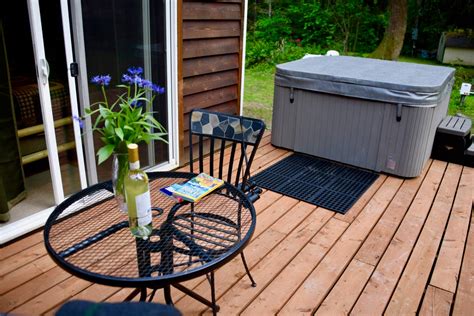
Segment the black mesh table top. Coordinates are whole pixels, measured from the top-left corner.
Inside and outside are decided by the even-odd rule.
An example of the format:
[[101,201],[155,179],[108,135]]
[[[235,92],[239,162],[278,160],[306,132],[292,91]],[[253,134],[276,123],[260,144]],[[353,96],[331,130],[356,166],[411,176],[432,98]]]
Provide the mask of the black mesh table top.
[[189,173],[167,172],[148,173],[150,180],[150,191],[153,214],[153,233],[147,240],[137,239],[131,235],[128,226],[128,215],[119,210],[117,203],[113,197],[111,183],[105,182],[90,187],[72,196],[56,207],[45,225],[44,234],[47,251],[60,266],[69,272],[84,279],[101,284],[125,287],[144,287],[157,288],[180,282],[205,274],[218,268],[240,253],[249,241],[255,228],[256,216],[254,208],[242,192],[231,185],[226,183],[223,187],[207,196],[197,203],[177,203],[159,192],[159,188],[186,181],[196,175]]

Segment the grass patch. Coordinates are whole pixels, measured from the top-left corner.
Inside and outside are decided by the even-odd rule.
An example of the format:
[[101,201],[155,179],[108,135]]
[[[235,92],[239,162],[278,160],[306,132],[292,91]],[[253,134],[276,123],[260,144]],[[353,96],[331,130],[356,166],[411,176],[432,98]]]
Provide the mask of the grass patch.
[[247,68],[245,71],[244,94],[244,105],[243,109],[244,115],[261,119],[266,123],[267,129],[271,129],[272,116],[273,100],[274,81],[275,67],[268,65],[258,65],[257,67]]
[[[260,64],[256,66],[245,70],[244,97],[244,115],[259,118],[265,121],[268,129],[271,129],[272,117],[273,97],[275,66],[264,64]],[[469,96],[465,99],[465,103],[461,107],[459,90],[462,82],[470,83],[474,85],[474,67],[452,66],[456,68],[455,77],[455,81],[452,91],[449,105],[448,114],[452,115],[460,113],[469,117],[474,121],[474,96]],[[400,61],[406,62],[410,62],[433,65],[443,65],[437,62],[438,61],[409,57],[400,57]],[[474,126],[472,131],[474,134]]]

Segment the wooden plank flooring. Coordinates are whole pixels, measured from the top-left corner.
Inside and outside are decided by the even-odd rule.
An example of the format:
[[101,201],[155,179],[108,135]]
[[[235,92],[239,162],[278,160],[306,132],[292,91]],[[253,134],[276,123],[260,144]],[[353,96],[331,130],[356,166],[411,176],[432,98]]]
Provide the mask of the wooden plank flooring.
[[[398,314],[447,315],[471,315],[474,310],[474,218],[473,212],[474,170],[470,168],[438,161],[429,161],[421,176],[413,179],[402,179],[382,174],[345,216],[266,190],[255,204],[257,212],[257,227],[252,240],[245,250],[247,262],[258,285],[253,289],[238,256],[216,272],[216,292],[222,315],[284,315],[307,314],[327,315],[346,314],[361,315]],[[115,302],[122,301],[132,290],[93,284],[70,275],[55,265],[43,247],[42,232],[37,232],[0,248],[0,311],[23,315],[53,314],[66,301],[72,299]],[[254,174],[291,154],[287,151],[270,146],[270,134],[265,134],[252,168]],[[210,314],[209,308],[173,289],[172,292],[176,307],[186,315]],[[185,282],[184,285],[205,296],[211,295],[205,276]],[[154,302],[164,302],[159,292],[154,298]]]

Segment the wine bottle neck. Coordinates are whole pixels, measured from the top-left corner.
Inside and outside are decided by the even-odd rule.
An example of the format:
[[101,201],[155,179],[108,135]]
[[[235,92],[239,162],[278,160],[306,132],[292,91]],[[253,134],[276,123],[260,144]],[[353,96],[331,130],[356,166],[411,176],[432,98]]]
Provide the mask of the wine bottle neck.
[[140,167],[140,163],[138,159],[137,161],[133,162],[129,162],[129,166],[130,170],[138,170]]

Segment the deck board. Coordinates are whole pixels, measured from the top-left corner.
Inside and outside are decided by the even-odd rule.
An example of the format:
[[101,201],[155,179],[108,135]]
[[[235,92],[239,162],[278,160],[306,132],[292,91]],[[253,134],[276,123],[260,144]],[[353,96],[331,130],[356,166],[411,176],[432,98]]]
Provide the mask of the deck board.
[[435,268],[430,281],[431,285],[455,294],[460,269],[469,226],[472,207],[472,185],[474,182],[474,174],[470,173],[469,168],[464,168],[463,171],[448,225],[439,254]]
[[280,312],[281,315],[310,314],[319,306],[345,269],[367,235],[373,228],[391,200],[395,195],[404,180],[390,177],[369,202],[356,219],[348,228],[326,256],[306,279],[292,297],[285,305]]
[[446,167],[446,163],[435,161],[432,164],[424,181],[413,200],[407,213],[398,229],[384,253],[370,279],[351,311],[355,314],[368,315],[378,315],[383,313],[388,303],[406,264],[431,207]]
[[438,191],[430,212],[408,262],[397,285],[396,289],[386,310],[387,314],[395,315],[414,314],[416,313],[426,286],[447,222],[451,209],[462,168],[462,166],[452,164],[447,167],[445,175]]
[[[404,313],[468,315],[474,308],[474,218],[472,212],[474,185],[474,169],[438,161],[429,161],[422,176],[412,179],[403,179],[385,175],[381,175],[345,216],[266,190],[255,204],[257,215],[257,226],[254,236],[245,250],[247,261],[258,286],[253,289],[238,256],[216,271],[216,289],[222,315],[316,314],[320,315],[337,314],[371,315]],[[117,302],[124,300],[132,290],[105,286],[78,279],[57,267],[47,254],[42,242],[42,232],[39,231],[0,248],[0,312],[34,315],[40,314],[53,315],[63,302],[72,299]],[[266,133],[254,161],[252,172],[257,173],[291,154],[270,144],[270,134]],[[209,310],[201,304],[173,289],[173,298],[177,307],[186,315],[209,314]],[[211,292],[207,280],[201,277],[183,283],[205,297]],[[152,301],[164,302],[160,290]],[[227,151],[226,164],[230,157]]]
[[453,293],[438,288],[431,285],[429,285],[426,290],[421,308],[419,314],[423,316],[434,315],[440,316],[445,315],[450,315],[451,306],[453,301]]
[[[469,233],[465,248],[460,276],[458,281],[457,292],[455,293],[454,312],[455,315],[470,315],[474,309],[474,233],[474,214],[471,213],[471,219]],[[472,197],[474,190],[474,181],[471,181],[469,186],[470,188],[470,196]],[[473,175],[472,168],[470,174]],[[471,180],[473,179],[471,175]]]
[[429,163],[420,177],[404,181],[401,187],[383,215],[369,235],[359,250],[350,264],[334,287],[331,292],[322,303],[316,314],[322,315],[327,314],[345,314],[349,313],[369,279],[386,248],[407,211],[409,206],[421,184],[425,176],[430,164]]

